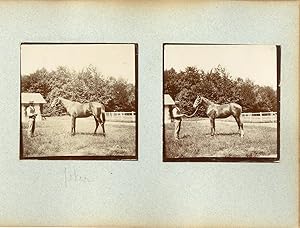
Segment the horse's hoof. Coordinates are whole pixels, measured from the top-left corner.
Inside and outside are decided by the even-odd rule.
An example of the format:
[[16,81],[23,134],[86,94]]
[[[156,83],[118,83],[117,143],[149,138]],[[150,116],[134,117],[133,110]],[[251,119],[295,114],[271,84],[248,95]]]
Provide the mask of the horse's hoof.
[[106,134],[104,132],[103,136],[106,137]]

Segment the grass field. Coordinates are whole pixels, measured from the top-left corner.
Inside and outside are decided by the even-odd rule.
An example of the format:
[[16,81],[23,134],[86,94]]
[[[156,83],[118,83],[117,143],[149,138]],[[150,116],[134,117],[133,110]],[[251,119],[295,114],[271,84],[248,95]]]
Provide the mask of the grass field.
[[224,157],[272,157],[276,158],[277,152],[277,123],[258,123],[254,124],[248,123],[244,124],[245,138],[240,138],[237,125],[235,122],[227,122],[220,120],[216,120],[216,131],[217,135],[213,137],[210,134],[210,120],[205,118],[192,121],[187,121],[183,120],[179,140],[174,140],[174,123],[166,124],[164,129],[165,133],[165,138],[164,153],[167,158],[175,158]]
[[135,123],[129,123],[107,122],[105,124],[106,134],[106,138],[102,134],[102,129],[100,125],[97,131],[97,135],[92,135],[95,128],[95,122],[93,118],[89,118],[77,119],[76,126],[76,135],[71,137],[70,133],[71,123],[70,117],[64,116],[66,117],[50,117],[45,120],[36,123],[35,137],[29,138],[26,131],[27,125],[26,121],[22,123],[23,147],[23,157],[30,157],[61,156],[136,156],[135,145]]

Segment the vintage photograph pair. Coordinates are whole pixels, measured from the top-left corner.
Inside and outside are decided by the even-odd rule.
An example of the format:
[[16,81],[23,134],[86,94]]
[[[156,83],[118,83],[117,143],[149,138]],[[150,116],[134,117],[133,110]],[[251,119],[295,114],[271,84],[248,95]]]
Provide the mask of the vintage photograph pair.
[[[235,161],[274,162],[280,159],[279,143],[280,139],[279,123],[280,117],[280,46],[274,45],[238,44],[166,43],[162,45],[162,59],[157,61],[157,65],[163,64],[161,75],[163,86],[162,95],[154,96],[153,99],[162,99],[162,109],[153,111],[162,113],[163,128],[162,133],[163,150],[161,153],[163,162],[200,161]],[[138,79],[144,76],[139,74],[139,58],[138,53],[144,50],[135,43],[21,43],[20,51],[20,159],[58,159],[115,160],[138,160],[138,145],[138,96],[139,92]]]

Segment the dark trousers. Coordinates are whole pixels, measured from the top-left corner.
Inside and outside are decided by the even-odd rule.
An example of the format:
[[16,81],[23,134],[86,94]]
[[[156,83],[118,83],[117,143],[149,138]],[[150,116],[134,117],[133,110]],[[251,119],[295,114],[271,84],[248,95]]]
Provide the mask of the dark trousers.
[[179,139],[179,134],[181,126],[181,120],[176,120],[175,118],[174,122],[175,124],[175,128],[174,135],[175,139]]
[[33,118],[29,118],[28,123],[28,127],[27,132],[29,137],[32,137],[34,135],[35,125],[35,119]]

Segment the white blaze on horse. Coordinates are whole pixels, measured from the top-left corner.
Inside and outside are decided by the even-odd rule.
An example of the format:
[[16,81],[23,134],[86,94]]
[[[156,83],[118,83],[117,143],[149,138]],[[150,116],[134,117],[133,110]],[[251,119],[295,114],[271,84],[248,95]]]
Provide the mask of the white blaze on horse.
[[241,120],[242,107],[238,104],[237,103],[221,104],[223,105],[216,104],[204,97],[197,95],[197,97],[193,105],[194,108],[198,108],[201,105],[203,105],[206,111],[206,113],[210,120],[211,126],[211,135],[214,136],[215,134],[215,119],[218,118],[226,118],[230,116],[234,117],[238,125],[240,136],[243,137],[244,135],[243,124]]
[[96,123],[96,127],[94,131],[94,134],[96,134],[97,129],[100,123],[101,124],[103,132],[104,137],[105,135],[105,126],[104,128],[105,120],[105,108],[103,104],[102,103],[94,102],[84,103],[74,102],[61,97],[58,97],[53,100],[51,104],[51,108],[59,104],[62,104],[67,111],[67,112],[71,117],[71,135],[75,135],[76,131],[75,132],[76,124],[76,118],[85,118],[93,115]]

